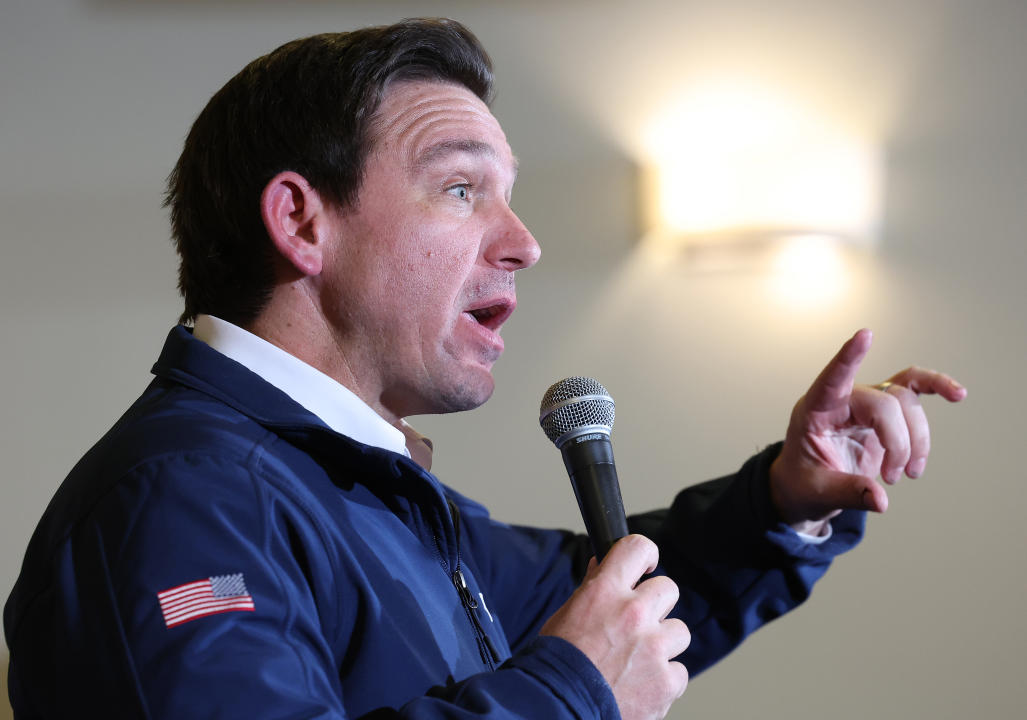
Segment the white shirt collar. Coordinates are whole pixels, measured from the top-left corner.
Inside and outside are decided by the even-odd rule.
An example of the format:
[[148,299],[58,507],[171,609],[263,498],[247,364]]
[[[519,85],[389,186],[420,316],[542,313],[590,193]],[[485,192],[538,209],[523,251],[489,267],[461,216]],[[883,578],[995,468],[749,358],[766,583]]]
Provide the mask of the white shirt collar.
[[196,318],[193,336],[219,352],[244,366],[286,394],[320,419],[333,430],[365,444],[389,450],[409,457],[406,434],[386,421],[350,390],[330,377],[262,338],[217,317],[201,314]]

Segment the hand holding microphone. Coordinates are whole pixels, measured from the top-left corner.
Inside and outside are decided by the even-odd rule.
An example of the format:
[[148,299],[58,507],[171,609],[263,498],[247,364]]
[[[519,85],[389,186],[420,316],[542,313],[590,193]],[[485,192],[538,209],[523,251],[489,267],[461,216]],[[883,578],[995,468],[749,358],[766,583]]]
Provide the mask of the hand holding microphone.
[[629,535],[609,438],[614,418],[614,402],[602,385],[591,378],[572,377],[555,384],[544,395],[539,418],[545,433],[560,449],[596,555],[580,587],[541,629],[541,635],[555,635],[572,643],[589,658],[606,679],[616,698],[623,720],[658,720],[666,715],[672,702],[684,692],[689,679],[683,664],[670,660],[685,651],[691,639],[687,627],[679,620],[666,618],[678,599],[678,586],[664,575],[639,581],[658,566],[658,549],[652,541],[640,535]]

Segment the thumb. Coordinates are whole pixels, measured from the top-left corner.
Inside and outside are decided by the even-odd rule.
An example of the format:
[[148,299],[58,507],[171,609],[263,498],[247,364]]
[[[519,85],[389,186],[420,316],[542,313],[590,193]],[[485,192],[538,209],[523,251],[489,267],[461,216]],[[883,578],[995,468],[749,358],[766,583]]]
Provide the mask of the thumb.
[[586,571],[585,578],[587,579],[592,577],[597,573],[599,564],[594,554],[590,559],[587,566]]
[[816,502],[821,505],[824,511],[844,509],[855,509],[881,513],[887,510],[889,502],[886,490],[872,478],[861,475],[829,470],[823,472],[823,482],[821,491],[817,495]]

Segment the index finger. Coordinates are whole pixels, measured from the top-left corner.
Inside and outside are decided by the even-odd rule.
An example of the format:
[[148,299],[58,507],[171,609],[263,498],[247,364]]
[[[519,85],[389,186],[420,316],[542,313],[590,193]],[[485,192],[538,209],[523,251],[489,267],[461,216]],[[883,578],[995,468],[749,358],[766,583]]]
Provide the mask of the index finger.
[[865,328],[860,330],[843,345],[812,384],[806,398],[807,408],[812,411],[821,411],[834,409],[851,395],[856,374],[872,343],[872,332]]
[[642,535],[632,534],[619,539],[610,549],[600,564],[598,573],[620,587],[633,588],[642,576],[655,570],[657,566],[659,554],[656,544]]

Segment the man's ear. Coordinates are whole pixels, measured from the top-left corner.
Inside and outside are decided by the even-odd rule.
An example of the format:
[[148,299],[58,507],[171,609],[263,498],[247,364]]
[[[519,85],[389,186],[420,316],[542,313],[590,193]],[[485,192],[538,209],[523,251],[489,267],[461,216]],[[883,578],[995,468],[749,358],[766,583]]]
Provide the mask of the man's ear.
[[270,238],[280,256],[304,276],[315,276],[321,272],[329,224],[326,209],[317,193],[303,176],[291,171],[284,171],[272,178],[265,187],[261,196],[261,211],[263,222]]

